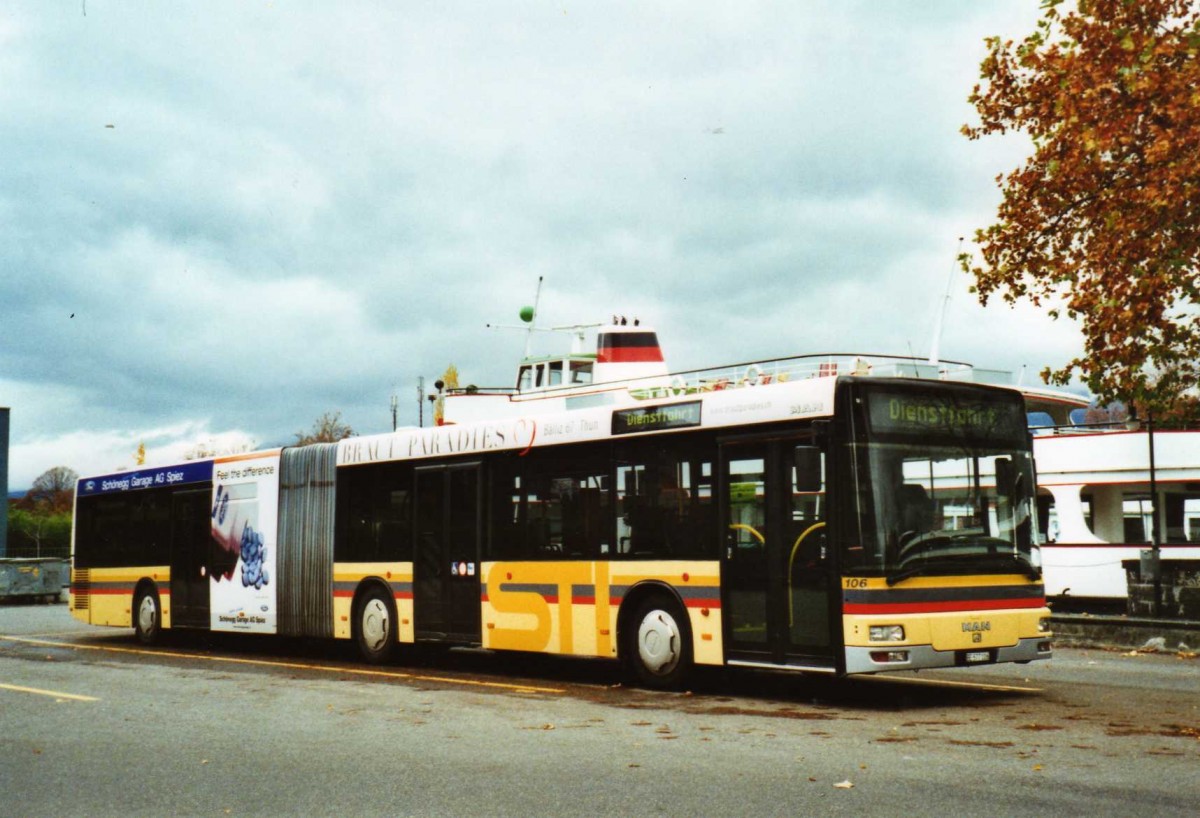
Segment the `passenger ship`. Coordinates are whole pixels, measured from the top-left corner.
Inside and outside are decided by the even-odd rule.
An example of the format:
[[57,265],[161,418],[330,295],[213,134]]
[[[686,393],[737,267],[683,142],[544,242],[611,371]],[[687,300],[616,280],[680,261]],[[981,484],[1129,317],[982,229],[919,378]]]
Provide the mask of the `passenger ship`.
[[[1047,596],[1091,602],[1124,602],[1128,592],[1122,560],[1136,560],[1151,542],[1154,499],[1160,500],[1158,535],[1161,559],[1200,559],[1200,431],[1186,431],[1113,428],[1106,430],[1058,424],[1035,435],[1034,447],[1039,489],[1039,524],[1043,537],[1042,555]],[[1151,442],[1154,447],[1153,481],[1158,498],[1151,497]]]
[[[1124,427],[1100,429],[1075,423],[1074,417],[1091,403],[1086,396],[1019,383],[1010,371],[979,368],[967,363],[877,354],[819,354],[669,375],[654,330],[614,317],[614,324],[599,330],[595,354],[582,352],[583,327],[561,328],[577,335],[570,354],[525,357],[510,388],[482,389],[472,386],[448,390],[444,395],[444,414],[438,422],[459,423],[489,417],[557,411],[588,405],[633,405],[649,397],[748,387],[793,379],[841,375],[918,378],[1007,386],[1023,393],[1031,420],[1038,482],[1038,523],[1046,597],[1090,603],[1123,603],[1128,593],[1122,560],[1136,559],[1151,542],[1149,432]],[[1155,480],[1165,513],[1159,536],[1162,559],[1200,558],[1200,431],[1160,431],[1153,434],[1156,451]]]

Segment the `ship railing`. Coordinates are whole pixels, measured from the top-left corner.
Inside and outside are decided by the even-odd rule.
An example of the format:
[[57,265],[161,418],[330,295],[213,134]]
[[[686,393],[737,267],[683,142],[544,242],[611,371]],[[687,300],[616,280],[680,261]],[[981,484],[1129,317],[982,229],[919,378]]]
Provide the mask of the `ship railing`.
[[[844,376],[871,377],[892,377],[991,383],[1012,381],[1010,373],[993,370],[977,370],[970,364],[953,361],[944,361],[933,364],[921,359],[888,355],[849,353],[826,353],[735,364],[716,368],[675,373],[653,384],[627,383],[634,397],[658,398],[821,378]],[[979,380],[975,373],[985,374],[987,380]]]
[[[1065,424],[1031,425],[1029,430],[1036,436],[1052,436],[1091,435],[1108,432],[1147,432],[1147,425],[1127,419],[1083,422]],[[1195,419],[1175,420],[1167,427],[1156,426],[1154,431],[1200,431],[1200,418]]]
[[864,377],[895,377],[1010,385],[1013,377],[1007,371],[978,369],[967,363],[943,360],[933,364],[923,359],[879,354],[825,353],[749,362],[613,382],[568,385],[525,393],[509,388],[470,386],[447,391],[451,395],[506,395],[515,400],[581,394],[625,389],[634,399],[658,399],[731,389],[756,387],[770,384],[846,375]]

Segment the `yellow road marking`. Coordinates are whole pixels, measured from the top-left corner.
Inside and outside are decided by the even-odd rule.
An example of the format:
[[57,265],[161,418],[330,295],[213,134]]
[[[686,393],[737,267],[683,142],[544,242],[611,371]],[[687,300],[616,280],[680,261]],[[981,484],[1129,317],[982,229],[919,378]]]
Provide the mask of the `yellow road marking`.
[[564,694],[564,689],[537,686],[444,677],[392,671],[332,666],[315,664],[192,654],[162,650],[151,650],[95,645],[86,645],[47,640],[0,635],[0,640],[33,645],[66,648],[76,650],[84,650],[197,660],[202,661],[307,670],[365,676],[402,679],[415,681],[434,682],[471,687],[493,688],[525,693]]
[[49,696],[58,699],[64,699],[77,701],[92,702],[99,701],[99,699],[94,697],[40,689],[0,683],[0,689]]
[[1021,692],[1036,693],[1043,692],[1044,688],[1026,687],[1007,685],[932,679],[924,679],[901,677],[882,674],[869,676],[860,676],[854,678],[864,681],[889,681],[907,684],[941,687],[956,687],[1003,692]]

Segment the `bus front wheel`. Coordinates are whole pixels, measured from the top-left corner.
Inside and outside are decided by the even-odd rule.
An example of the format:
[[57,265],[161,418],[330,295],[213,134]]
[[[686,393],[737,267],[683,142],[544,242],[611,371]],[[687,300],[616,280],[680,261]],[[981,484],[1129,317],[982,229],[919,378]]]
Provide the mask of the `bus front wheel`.
[[367,663],[378,664],[386,662],[393,656],[397,643],[397,626],[394,606],[390,597],[379,586],[366,591],[360,602],[356,619],[357,642],[360,655]]
[[134,627],[136,637],[141,644],[152,645],[160,641],[162,630],[162,617],[159,596],[156,590],[150,586],[139,591],[134,603]]
[[638,682],[648,687],[659,689],[674,689],[681,686],[692,663],[691,637],[686,616],[678,604],[661,593],[647,598],[639,604],[625,631],[624,653],[627,665]]

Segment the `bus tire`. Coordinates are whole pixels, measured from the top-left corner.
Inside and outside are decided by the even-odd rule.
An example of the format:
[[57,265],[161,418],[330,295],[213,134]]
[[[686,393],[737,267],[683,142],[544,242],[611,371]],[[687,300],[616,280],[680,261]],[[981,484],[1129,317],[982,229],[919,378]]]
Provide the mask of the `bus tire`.
[[151,645],[158,644],[162,637],[162,613],[159,595],[155,587],[148,585],[140,589],[135,596],[133,622],[136,637],[139,642],[145,645]]
[[624,638],[623,653],[626,665],[637,684],[656,689],[676,689],[682,686],[692,664],[692,650],[690,629],[685,612],[677,601],[662,593],[655,593],[640,600],[623,634]]
[[397,625],[395,607],[392,597],[377,585],[368,589],[361,597],[355,613],[355,635],[359,653],[363,660],[370,664],[382,664],[388,661],[394,656],[397,644]]

